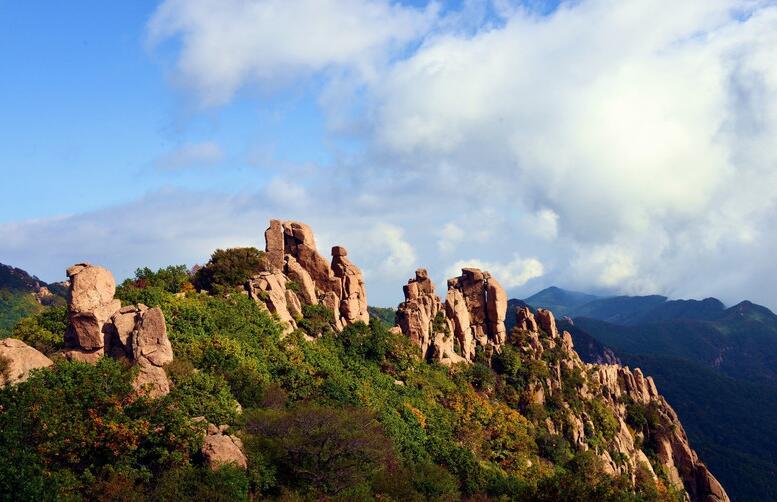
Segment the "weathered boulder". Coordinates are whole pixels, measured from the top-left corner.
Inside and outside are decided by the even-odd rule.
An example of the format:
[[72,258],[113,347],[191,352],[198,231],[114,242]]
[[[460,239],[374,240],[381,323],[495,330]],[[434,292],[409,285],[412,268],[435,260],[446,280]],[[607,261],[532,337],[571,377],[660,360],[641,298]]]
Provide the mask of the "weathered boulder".
[[286,327],[286,332],[292,332],[296,327],[296,323],[294,318],[289,310],[287,303],[286,287],[287,279],[285,275],[281,272],[261,272],[249,280],[247,285],[247,289],[251,298],[266,305],[269,311],[277,315],[279,319]]
[[559,335],[557,327],[553,313],[549,310],[541,308],[538,308],[536,312],[536,317],[540,328],[553,338],[557,338]]
[[448,280],[448,294],[446,298],[446,311],[454,326],[454,335],[459,342],[463,357],[473,361],[476,347],[483,347],[488,353],[499,352],[501,347],[506,341],[506,331],[504,323],[507,307],[507,297],[504,290],[495,278],[488,273],[474,268],[464,268],[461,276]]
[[121,306],[120,301],[113,298],[115,291],[115,281],[112,274],[106,269],[81,262],[67,269],[70,285],[68,297],[69,327],[65,343],[71,348],[80,349],[84,351],[94,351],[105,346],[105,334],[103,330],[105,324],[110,318]]
[[265,255],[271,271],[282,271],[284,267],[284,231],[280,220],[270,220],[270,225],[265,232]]
[[201,452],[206,463],[210,469],[216,470],[225,465],[232,464],[243,469],[247,469],[247,459],[243,452],[243,446],[242,442],[238,437],[224,433],[227,428],[225,425],[218,427],[209,423]]
[[516,319],[516,323],[515,328],[521,331],[536,332],[538,331],[538,325],[534,315],[528,306],[521,307],[516,307],[515,311]]
[[166,395],[171,388],[163,366],[173,361],[172,347],[167,336],[165,318],[160,308],[156,307],[142,311],[138,309],[136,315],[136,326],[131,337],[131,344],[133,363],[139,370],[132,385],[139,391],[150,397],[154,398]]
[[15,384],[21,382],[26,381],[31,371],[35,369],[51,366],[53,363],[50,359],[40,352],[32,347],[17,339],[11,338],[0,339],[0,387],[10,384]]
[[292,255],[285,256],[285,272],[289,279],[299,285],[298,297],[306,304],[313,305],[318,304],[318,297],[315,284],[308,273],[296,260]]
[[284,252],[289,255],[293,256],[296,260],[312,279],[317,289],[325,293],[332,291],[336,293],[338,297],[342,297],[340,286],[340,281],[336,279],[329,262],[318,253],[312,230],[308,225],[298,222],[283,222],[285,243]]

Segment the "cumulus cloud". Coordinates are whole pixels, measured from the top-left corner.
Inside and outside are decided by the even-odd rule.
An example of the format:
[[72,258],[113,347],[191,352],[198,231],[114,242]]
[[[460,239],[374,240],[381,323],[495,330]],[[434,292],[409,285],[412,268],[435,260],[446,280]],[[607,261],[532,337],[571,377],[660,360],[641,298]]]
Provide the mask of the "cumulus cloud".
[[[777,264],[771,255],[777,244],[773,227],[777,211],[777,6],[766,0],[640,1],[585,0],[565,2],[547,17],[512,1],[491,2],[497,20],[432,7],[416,8],[386,0],[226,0],[166,0],[147,25],[151,43],[159,48],[174,40],[172,74],[206,106],[225,104],[242,88],[272,89],[314,77],[323,112],[330,123],[357,123],[347,132],[360,148],[326,166],[311,167],[303,173],[281,172],[252,196],[202,196],[151,211],[160,195],[97,214],[71,216],[56,222],[25,222],[0,226],[0,255],[43,275],[49,263],[69,261],[51,256],[72,247],[142,266],[150,251],[169,262],[188,261],[228,242],[259,242],[267,218],[274,217],[310,222],[322,242],[347,245],[350,257],[371,275],[367,290],[372,304],[394,305],[414,267],[426,266],[435,277],[455,275],[463,264],[489,269],[514,294],[554,283],[569,287],[690,297],[717,296],[728,302],[748,298],[777,307]],[[143,218],[130,220],[125,211],[139,211]]]
[[450,266],[447,270],[447,276],[452,277],[460,275],[461,269],[466,268],[476,268],[489,271],[500,283],[504,288],[514,288],[522,286],[532,279],[540,277],[544,274],[544,266],[537,258],[522,258],[516,255],[511,261],[505,263],[499,262],[489,262],[478,259],[461,260]]
[[172,38],[180,42],[180,53],[175,69],[175,76],[179,82],[195,91],[207,106],[226,103],[237,90],[249,83],[275,86],[280,83],[328,70],[349,72],[364,80],[372,80],[379,75],[379,65],[385,63],[394,51],[402,48],[425,31],[434,13],[433,8],[422,11],[388,1],[375,0],[165,0],[156,11],[148,24],[149,44],[156,46]]
[[379,223],[367,234],[367,248],[373,250],[373,255],[378,257],[378,261],[364,271],[369,275],[377,273],[389,279],[400,278],[409,275],[414,268],[417,260],[414,248],[405,239],[404,231],[401,227],[391,224]]
[[184,144],[171,151],[166,153],[158,158],[155,163],[157,168],[163,170],[171,171],[192,168],[211,166],[224,160],[224,152],[218,143],[211,141],[207,142]]

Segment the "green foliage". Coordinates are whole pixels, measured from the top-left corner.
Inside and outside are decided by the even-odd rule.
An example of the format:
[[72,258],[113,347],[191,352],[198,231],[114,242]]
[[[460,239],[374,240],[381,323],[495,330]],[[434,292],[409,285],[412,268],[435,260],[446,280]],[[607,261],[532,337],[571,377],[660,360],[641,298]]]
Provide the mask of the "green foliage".
[[240,248],[219,249],[214,252],[206,265],[198,270],[195,274],[193,283],[197,288],[215,293],[227,293],[246,283],[248,279],[262,270],[264,253],[253,247]]
[[374,320],[380,321],[386,325],[386,327],[391,327],[395,325],[396,309],[392,308],[380,307],[376,307],[368,306],[368,311],[371,323]]
[[9,379],[10,361],[9,359],[2,355],[0,355],[0,384],[2,384]]
[[280,481],[287,485],[311,490],[315,493],[336,494],[369,480],[382,469],[393,454],[391,442],[383,433],[379,423],[365,409],[349,408],[341,409],[309,405],[301,405],[289,410],[253,410],[246,413],[246,429],[252,436],[249,447],[269,456],[280,468],[278,472]]
[[134,398],[129,372],[113,360],[105,358],[93,366],[80,363],[60,362],[52,369],[34,372],[28,381],[0,391],[0,451],[5,452],[0,461],[0,493],[18,493],[20,499],[40,497],[65,497],[83,492],[95,479],[107,476],[117,469],[131,471],[139,478],[148,478],[163,469],[186,462],[201,444],[201,431],[177,406],[154,403]]
[[215,472],[208,469],[188,465],[166,471],[161,476],[158,483],[152,490],[148,499],[169,502],[185,502],[194,500],[222,502],[245,501],[249,500],[249,480],[244,471],[240,469],[229,465],[221,467]]
[[315,305],[308,305],[306,304],[302,306],[303,318],[299,323],[299,327],[308,335],[314,337],[320,337],[326,334],[330,334],[334,333],[334,316],[333,311],[321,304]]
[[37,303],[34,297],[31,293],[24,291],[13,291],[5,289],[0,289],[0,338],[4,338],[10,335],[14,326],[18,320],[43,310],[43,307]]
[[188,415],[193,417],[204,416],[208,422],[219,424],[233,423],[237,418],[237,402],[233,397],[227,384],[223,377],[215,376],[205,372],[194,372],[173,382],[175,386],[165,400],[177,406]]
[[14,328],[12,336],[22,341],[43,353],[49,355],[60,349],[63,345],[64,335],[67,329],[67,309],[64,307],[50,307],[35,315],[21,319]]

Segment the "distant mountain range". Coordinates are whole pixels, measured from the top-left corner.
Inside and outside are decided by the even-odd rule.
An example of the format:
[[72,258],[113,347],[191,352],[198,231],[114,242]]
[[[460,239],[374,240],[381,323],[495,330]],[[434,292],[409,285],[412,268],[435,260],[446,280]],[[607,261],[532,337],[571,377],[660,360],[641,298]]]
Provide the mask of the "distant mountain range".
[[522,300],[510,300],[515,305],[525,303],[532,307],[550,308],[559,317],[567,317],[559,326],[571,332],[581,357],[590,362],[602,362],[614,357],[631,367],[639,367],[654,377],[659,388],[679,414],[691,439],[704,459],[718,475],[734,500],[777,500],[777,316],[767,308],[747,301],[727,309],[719,299],[687,300],[672,300],[660,295],[603,297],[551,287]]

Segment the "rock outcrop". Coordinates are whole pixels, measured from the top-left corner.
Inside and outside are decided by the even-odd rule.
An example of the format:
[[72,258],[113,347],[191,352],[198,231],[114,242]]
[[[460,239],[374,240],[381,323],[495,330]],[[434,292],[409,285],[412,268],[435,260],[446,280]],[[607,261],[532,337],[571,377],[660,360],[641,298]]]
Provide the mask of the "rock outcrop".
[[318,253],[312,229],[304,223],[289,221],[271,220],[270,225],[265,232],[265,270],[249,280],[246,286],[249,296],[276,314],[286,327],[287,332],[294,330],[303,313],[303,305],[323,305],[332,312],[334,329],[339,330],[348,325],[358,322],[369,322],[366,291],[361,271],[347,257],[347,250],[341,246],[333,246],[331,263]]
[[201,451],[206,464],[211,470],[216,470],[225,465],[230,464],[234,465],[243,469],[247,469],[247,459],[243,451],[243,443],[237,436],[226,434],[227,425],[216,426],[213,424],[208,424],[206,433]]
[[415,274],[415,278],[410,279],[404,289],[405,301],[399,305],[396,315],[396,322],[402,332],[420,346],[422,353],[427,360],[435,360],[448,364],[464,361],[463,357],[456,353],[456,347],[453,335],[453,322],[445,316],[445,307],[435,292],[433,283],[429,278],[426,269],[418,269]]
[[474,361],[477,349],[482,348],[488,358],[498,352],[507,339],[505,325],[507,306],[507,295],[499,283],[489,273],[473,268],[462,269],[462,275],[448,280],[448,289],[444,305],[434,293],[434,288],[425,269],[420,269],[404,288],[405,300],[398,308],[397,323],[404,334],[418,343],[427,359],[440,361],[447,364],[464,361]]
[[119,359],[126,359],[138,369],[133,384],[138,391],[150,397],[159,397],[170,392],[169,382],[163,367],[173,360],[172,346],[167,336],[166,322],[162,311],[157,307],[151,309],[141,304],[122,308],[119,300],[114,298],[116,288],[113,276],[107,269],[84,263],[71,266],[66,272],[70,280],[68,299],[69,325],[65,338],[65,348],[61,353],[69,360],[93,363],[104,355]]
[[[551,434],[562,434],[578,451],[594,448],[604,463],[605,469],[614,474],[628,474],[635,480],[638,470],[643,469],[660,483],[669,484],[686,491],[691,501],[720,502],[729,500],[724,489],[690,447],[686,434],[675,412],[658,391],[652,378],[644,376],[640,369],[632,369],[618,365],[584,364],[574,349],[572,338],[568,332],[558,330],[553,314],[549,310],[538,309],[536,315],[524,306],[516,311],[516,326],[509,341],[519,349],[523,357],[547,367],[547,377],[541,374],[530,377],[524,397],[525,402],[543,403],[550,396],[563,405],[562,419],[546,419],[546,427]],[[575,391],[581,399],[579,403],[570,403],[564,399],[564,387],[568,387],[570,379],[577,381]],[[597,421],[592,417],[602,405],[615,421],[607,425],[600,417]],[[646,414],[652,417],[645,423],[630,423],[631,416]],[[643,444],[648,446],[657,454],[652,461],[643,450]],[[609,448],[600,447],[601,437],[608,440]]]
[[19,340],[12,338],[0,339],[0,388],[6,385],[19,383],[27,380],[31,371],[35,369],[51,366],[54,363],[42,353]]
[[106,334],[104,329],[106,322],[110,320],[112,315],[121,308],[121,302],[113,298],[116,290],[114,277],[107,269],[82,263],[68,268],[66,272],[70,282],[70,286],[68,298],[68,315],[69,325],[65,341],[74,351],[81,353],[75,358],[86,361],[95,360],[102,355],[104,351]]
[[[552,311],[540,308],[534,312],[527,306],[516,307],[516,326],[509,335],[504,331],[508,296],[499,284],[488,272],[469,268],[462,270],[462,275],[449,280],[445,303],[436,296],[426,270],[420,268],[404,288],[405,301],[398,306],[396,317],[397,329],[420,346],[424,358],[449,364],[462,361],[471,362],[479,350],[489,360],[505,350],[508,343],[521,359],[523,381],[519,407],[546,406],[552,401],[555,410],[553,414],[537,421],[536,426],[546,428],[549,434],[562,437],[577,451],[594,450],[609,473],[629,476],[635,484],[639,472],[646,473],[659,484],[670,485],[685,491],[691,501],[718,502],[729,501],[725,491],[692,449],[676,413],[659,393],[653,381],[639,370],[616,365],[585,364],[575,350],[571,334],[559,329]],[[645,423],[632,423],[633,416],[651,416]],[[642,446],[647,445],[656,455],[648,458]],[[578,397],[569,400],[570,392]]]

